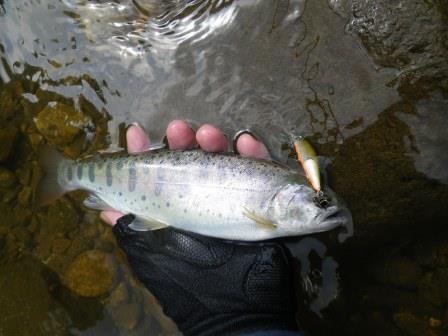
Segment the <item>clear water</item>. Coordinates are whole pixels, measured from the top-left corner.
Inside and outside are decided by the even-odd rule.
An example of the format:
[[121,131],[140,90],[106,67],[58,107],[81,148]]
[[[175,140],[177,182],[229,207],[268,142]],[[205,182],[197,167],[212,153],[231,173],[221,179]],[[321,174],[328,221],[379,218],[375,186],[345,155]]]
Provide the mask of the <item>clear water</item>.
[[[176,118],[218,125],[230,135],[242,128],[253,128],[266,142],[276,158],[287,160],[281,147],[285,134],[291,132],[309,137],[320,153],[329,158],[328,179],[331,186],[347,200],[355,218],[355,236],[342,246],[329,234],[292,241],[300,262],[304,292],[299,318],[311,334],[321,335],[337,328],[342,334],[403,335],[414,334],[444,334],[448,317],[446,293],[439,288],[448,264],[426,261],[445,252],[448,190],[447,45],[447,5],[438,1],[394,2],[302,0],[170,1],[5,0],[0,7],[0,92],[12,102],[1,106],[0,114],[13,106],[14,114],[5,118],[2,127],[15,124],[25,160],[12,155],[1,163],[19,178],[18,190],[26,186],[21,173],[36,157],[29,142],[42,132],[34,126],[40,112],[49,104],[61,103],[74,107],[73,113],[87,114],[91,123],[79,126],[81,134],[70,144],[60,142],[60,148],[73,156],[98,149],[115,148],[121,144],[124,125],[137,121],[147,129],[154,140],[160,140],[169,121]],[[0,321],[0,331],[25,328],[36,333],[109,334],[170,334],[174,330],[163,317],[132,278],[126,264],[118,262],[119,277],[129,290],[126,304],[138,306],[142,312],[136,324],[105,296],[81,302],[89,313],[73,311],[80,299],[74,295],[47,293],[45,285],[59,282],[38,277],[40,295],[30,297],[25,306],[37,314],[28,314],[29,324],[10,323],[7,313]],[[46,226],[42,224],[33,230],[34,211],[21,222],[16,209],[31,208],[27,203],[16,206],[17,194],[10,201],[5,190],[3,207],[12,213],[2,236],[6,246],[20,246],[20,253],[44,263],[51,273],[63,274],[78,253],[91,248],[108,251],[121,260],[105,228],[95,218],[95,214],[81,211],[76,195],[69,199],[79,213],[79,223],[67,229],[59,227],[46,235]],[[45,251],[48,240],[62,237],[70,241],[70,247],[63,253]],[[2,283],[13,283],[24,275],[7,262],[11,270]],[[4,249],[5,260],[15,259],[16,249]],[[82,247],[73,248],[75,235]],[[11,244],[10,234],[20,237]],[[10,224],[20,222],[21,231]],[[98,231],[89,236],[92,225]],[[421,309],[407,303],[414,300]]]

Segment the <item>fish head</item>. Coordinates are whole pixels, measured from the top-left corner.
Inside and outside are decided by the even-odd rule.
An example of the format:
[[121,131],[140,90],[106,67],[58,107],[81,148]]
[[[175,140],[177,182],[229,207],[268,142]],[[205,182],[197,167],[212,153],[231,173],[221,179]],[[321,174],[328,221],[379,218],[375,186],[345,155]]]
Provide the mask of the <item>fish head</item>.
[[316,192],[310,186],[299,184],[290,184],[281,188],[275,195],[272,200],[271,207],[271,216],[277,225],[278,229],[290,236],[314,233],[330,230],[339,226],[344,226],[350,229],[352,220],[350,212],[342,203],[334,192],[329,189],[325,191],[325,201],[319,200]]

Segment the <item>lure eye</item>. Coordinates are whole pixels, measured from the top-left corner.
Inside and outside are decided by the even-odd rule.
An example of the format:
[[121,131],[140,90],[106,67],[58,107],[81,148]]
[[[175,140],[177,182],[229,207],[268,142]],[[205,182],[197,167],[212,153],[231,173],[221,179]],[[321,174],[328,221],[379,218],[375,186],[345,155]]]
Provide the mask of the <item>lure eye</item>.
[[331,201],[331,198],[321,190],[316,193],[317,194],[313,197],[313,201],[316,205],[317,206],[321,208],[326,208],[330,205]]

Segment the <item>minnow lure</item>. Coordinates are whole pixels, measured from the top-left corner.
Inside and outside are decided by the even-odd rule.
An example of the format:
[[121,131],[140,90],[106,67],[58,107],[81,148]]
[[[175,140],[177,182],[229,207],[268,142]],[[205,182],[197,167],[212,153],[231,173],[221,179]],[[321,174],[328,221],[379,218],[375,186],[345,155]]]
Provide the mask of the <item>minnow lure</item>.
[[294,149],[297,156],[298,160],[302,166],[306,176],[312,187],[316,191],[316,195],[314,198],[314,200],[319,206],[324,207],[328,206],[330,200],[328,196],[322,191],[320,170],[319,166],[316,152],[309,142],[300,136],[294,139],[293,142]]

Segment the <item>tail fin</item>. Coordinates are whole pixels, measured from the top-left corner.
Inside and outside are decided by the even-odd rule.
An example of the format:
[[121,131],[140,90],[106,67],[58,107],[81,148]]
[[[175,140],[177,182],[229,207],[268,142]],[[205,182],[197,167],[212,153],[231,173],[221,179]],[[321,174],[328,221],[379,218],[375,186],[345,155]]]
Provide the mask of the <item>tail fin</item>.
[[66,158],[53,147],[46,145],[40,148],[39,153],[39,160],[44,172],[44,176],[40,183],[36,192],[36,201],[37,205],[45,205],[50,203],[61,197],[67,190],[65,186],[60,184],[58,177],[58,169],[60,165],[70,161]]

